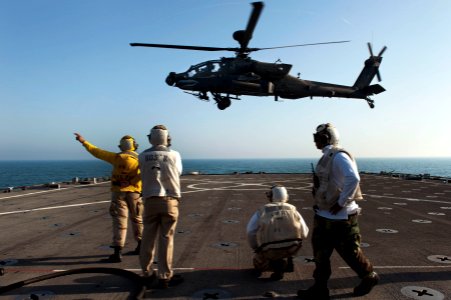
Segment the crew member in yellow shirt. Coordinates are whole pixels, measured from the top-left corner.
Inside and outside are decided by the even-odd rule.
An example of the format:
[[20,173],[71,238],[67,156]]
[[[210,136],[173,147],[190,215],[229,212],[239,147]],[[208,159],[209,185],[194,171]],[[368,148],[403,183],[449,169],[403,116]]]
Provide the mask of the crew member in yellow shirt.
[[117,153],[107,151],[97,147],[85,140],[85,138],[78,133],[74,133],[77,139],[86,149],[90,153],[95,157],[111,164],[113,167],[111,179],[111,190],[112,194],[111,198],[110,213],[112,217],[113,229],[113,239],[111,247],[115,252],[104,261],[108,262],[115,263],[122,261],[122,250],[125,244],[127,231],[128,219],[130,216],[134,237],[137,242],[137,248],[131,253],[139,255],[143,228],[142,214],[143,208],[141,196],[142,185],[137,152],[138,145],[133,137],[127,135],[121,138],[119,147],[121,151]]

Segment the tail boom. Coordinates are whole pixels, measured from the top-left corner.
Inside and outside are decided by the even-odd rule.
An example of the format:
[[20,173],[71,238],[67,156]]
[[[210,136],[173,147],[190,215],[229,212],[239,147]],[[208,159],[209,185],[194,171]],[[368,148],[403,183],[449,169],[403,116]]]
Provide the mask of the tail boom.
[[379,73],[379,68],[382,62],[382,55],[388,47],[384,46],[377,56],[373,55],[372,47],[370,43],[368,43],[369,53],[370,51],[370,57],[364,62],[364,67],[353,86],[358,89],[363,89],[369,86],[376,75],[378,77],[378,81],[381,81],[381,77]]

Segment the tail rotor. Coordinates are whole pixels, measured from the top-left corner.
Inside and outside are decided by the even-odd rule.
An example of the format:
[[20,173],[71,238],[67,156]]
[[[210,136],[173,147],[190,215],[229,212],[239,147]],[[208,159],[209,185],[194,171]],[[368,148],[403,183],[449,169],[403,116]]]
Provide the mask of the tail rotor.
[[[377,63],[377,66],[379,66],[382,60],[382,54],[386,51],[387,47],[385,45],[378,54],[377,56],[374,56],[372,49],[372,47],[371,43],[367,42],[369,43],[367,43],[371,58],[372,59]],[[379,82],[383,80],[382,79],[379,70],[377,70],[376,75]]]

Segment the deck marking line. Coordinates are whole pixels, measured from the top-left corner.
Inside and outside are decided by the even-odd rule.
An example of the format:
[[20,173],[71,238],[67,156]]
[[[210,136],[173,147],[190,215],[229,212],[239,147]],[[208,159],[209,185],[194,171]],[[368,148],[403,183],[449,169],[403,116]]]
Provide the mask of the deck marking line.
[[96,204],[107,203],[112,202],[109,200],[107,201],[89,202],[87,203],[75,204],[60,206],[45,207],[41,208],[29,209],[17,211],[6,212],[0,213],[0,215],[16,214],[21,213],[31,212],[44,210],[48,210],[62,208],[75,207],[79,206],[92,205]]
[[89,184],[76,186],[70,187],[65,187],[57,189],[48,190],[35,192],[23,194],[16,195],[4,197],[1,197],[0,200],[14,198],[25,196],[33,195],[37,194],[53,192],[60,191],[73,188],[77,188],[84,187],[92,185],[98,185],[110,182],[108,181],[106,182],[95,183]]
[[[387,269],[391,268],[400,269],[409,269],[416,268],[420,269],[433,268],[451,268],[451,266],[373,266],[373,268],[378,269]],[[339,269],[349,269],[351,268],[347,266],[345,267],[339,267]]]
[[415,198],[398,197],[392,196],[384,196],[367,194],[364,196],[367,196],[375,198],[385,198],[396,199],[400,199],[408,201],[417,202],[422,202],[439,203],[447,203],[445,204],[451,203],[450,201],[436,200],[419,199]]

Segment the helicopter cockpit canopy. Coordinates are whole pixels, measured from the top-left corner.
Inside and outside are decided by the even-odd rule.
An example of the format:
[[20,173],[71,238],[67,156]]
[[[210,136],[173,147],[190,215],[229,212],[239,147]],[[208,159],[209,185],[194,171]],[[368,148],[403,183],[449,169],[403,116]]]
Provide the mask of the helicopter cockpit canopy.
[[232,75],[236,76],[245,75],[249,76],[250,75],[264,77],[270,80],[277,80],[287,75],[291,69],[292,65],[280,63],[267,63],[255,61],[248,59],[227,58],[223,58],[219,60],[210,60],[192,66],[185,72],[178,74],[185,79],[193,79],[209,77],[218,77],[226,75]]
[[188,78],[209,77],[217,74],[221,66],[221,60],[211,60],[209,61],[203,62],[196,65],[191,66],[185,73],[187,77]]

